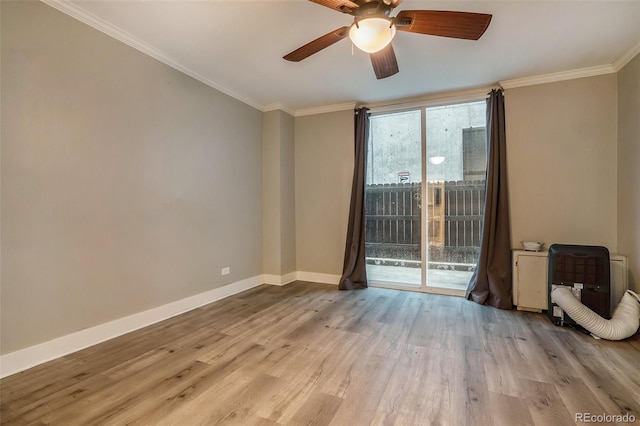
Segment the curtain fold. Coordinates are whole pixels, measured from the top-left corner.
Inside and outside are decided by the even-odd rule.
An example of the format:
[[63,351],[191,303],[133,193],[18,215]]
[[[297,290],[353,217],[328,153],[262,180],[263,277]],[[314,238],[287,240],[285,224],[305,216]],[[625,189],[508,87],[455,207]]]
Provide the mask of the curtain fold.
[[368,287],[366,272],[365,247],[365,207],[364,202],[365,192],[365,171],[369,130],[369,116],[368,109],[363,107],[355,110],[355,145],[354,168],[348,226],[345,250],[343,270],[339,283],[339,290],[363,289]]
[[512,280],[510,234],[510,223],[507,186],[505,121],[504,98],[501,90],[493,89],[487,100],[487,173],[483,228],[480,255],[475,269],[466,291],[466,298],[481,304],[488,304],[501,309],[512,309]]

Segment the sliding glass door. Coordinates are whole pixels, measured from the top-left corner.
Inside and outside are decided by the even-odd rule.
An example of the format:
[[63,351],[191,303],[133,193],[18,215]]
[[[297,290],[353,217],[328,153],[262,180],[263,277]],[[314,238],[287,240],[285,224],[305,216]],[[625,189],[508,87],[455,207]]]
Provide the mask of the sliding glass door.
[[387,282],[420,288],[422,284],[422,173],[422,151],[421,110],[371,116],[370,121],[370,133],[366,171],[366,185],[365,192],[367,277],[373,281]]
[[366,208],[366,236],[367,274],[371,282],[425,290],[434,289],[465,290],[479,255],[486,169],[485,101],[460,104],[430,107],[396,113],[373,115],[371,121],[365,196]]
[[426,160],[428,204],[427,213],[429,232],[427,251],[426,286],[432,287],[465,290],[475,266],[479,254],[486,173],[485,101],[478,102],[426,108]]

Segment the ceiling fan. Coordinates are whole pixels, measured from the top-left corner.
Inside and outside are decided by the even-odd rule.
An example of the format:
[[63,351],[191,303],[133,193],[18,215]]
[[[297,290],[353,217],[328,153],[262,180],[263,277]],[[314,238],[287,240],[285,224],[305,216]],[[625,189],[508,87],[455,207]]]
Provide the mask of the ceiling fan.
[[477,40],[482,36],[491,21],[492,15],[468,12],[425,10],[402,10],[394,17],[389,17],[391,10],[397,7],[403,0],[309,0],[320,5],[354,16],[354,23],[350,26],[344,26],[328,33],[282,57],[288,61],[298,62],[343,39],[348,36],[357,47],[369,54],[377,79],[382,79],[395,74],[399,71],[395,54],[391,42],[396,33],[396,30],[422,34],[464,39]]

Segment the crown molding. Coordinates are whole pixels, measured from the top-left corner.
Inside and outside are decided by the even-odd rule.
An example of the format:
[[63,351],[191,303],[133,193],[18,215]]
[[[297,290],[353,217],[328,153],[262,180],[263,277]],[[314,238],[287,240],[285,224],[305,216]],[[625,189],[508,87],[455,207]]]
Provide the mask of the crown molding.
[[578,69],[534,76],[508,80],[500,81],[500,86],[506,89],[549,83],[586,77],[598,76],[599,75],[614,73],[616,72],[613,65],[605,65],[603,66],[598,66]]
[[505,89],[548,83],[580,78],[589,77],[607,74],[616,73],[635,57],[636,55],[640,54],[640,42],[638,42],[627,51],[617,58],[612,64],[578,69],[573,70],[515,79],[500,81],[500,85]]
[[274,104],[269,104],[265,106],[262,110],[263,112],[267,112],[271,111],[280,110],[294,117],[296,116],[296,111],[290,109],[285,105],[281,103],[272,103]]
[[640,41],[625,53],[615,60],[612,65],[616,73],[621,69],[637,55],[640,54]]
[[355,108],[357,102],[347,102],[345,103],[335,104],[317,107],[302,109],[298,109],[294,112],[296,117],[311,115],[333,112],[349,110]]
[[485,86],[476,88],[453,91],[441,92],[409,98],[399,99],[393,101],[361,104],[369,109],[372,114],[426,107],[445,105],[453,103],[461,103],[475,101],[482,99],[487,98],[490,91],[499,87],[496,85],[492,86]]
[[222,84],[206,77],[187,67],[164,52],[148,44],[129,33],[114,25],[88,12],[75,4],[62,0],[41,0],[41,2],[50,6],[67,15],[80,21],[105,34],[116,39],[141,52],[217,90],[233,98],[261,111],[264,111],[264,106],[252,99],[246,97],[226,87]]

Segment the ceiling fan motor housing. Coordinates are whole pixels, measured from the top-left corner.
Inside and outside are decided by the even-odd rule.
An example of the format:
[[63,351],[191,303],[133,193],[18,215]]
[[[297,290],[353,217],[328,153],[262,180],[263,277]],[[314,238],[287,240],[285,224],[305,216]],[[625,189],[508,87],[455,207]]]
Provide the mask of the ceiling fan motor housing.
[[354,16],[361,19],[377,16],[389,16],[392,8],[390,0],[388,5],[385,1],[373,0],[357,0],[353,2],[359,5],[358,7],[348,12]]

